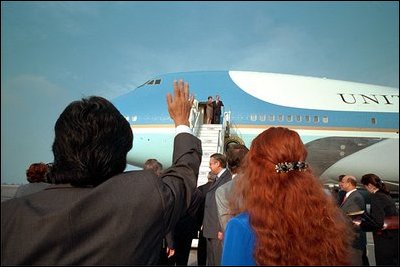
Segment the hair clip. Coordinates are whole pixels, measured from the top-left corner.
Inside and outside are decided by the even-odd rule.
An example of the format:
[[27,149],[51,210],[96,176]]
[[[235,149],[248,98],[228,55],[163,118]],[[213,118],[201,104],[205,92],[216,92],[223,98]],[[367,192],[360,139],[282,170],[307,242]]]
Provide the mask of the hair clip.
[[293,170],[297,170],[302,171],[308,168],[308,164],[305,162],[298,161],[296,162],[289,162],[279,163],[275,165],[275,168],[276,172],[280,173],[283,172],[285,173]]

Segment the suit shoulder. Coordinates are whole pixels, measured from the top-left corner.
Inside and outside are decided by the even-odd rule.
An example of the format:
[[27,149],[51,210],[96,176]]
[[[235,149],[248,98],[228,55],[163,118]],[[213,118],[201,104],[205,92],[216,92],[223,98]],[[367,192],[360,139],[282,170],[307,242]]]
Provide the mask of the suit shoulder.
[[141,170],[136,171],[131,171],[122,173],[111,178],[99,186],[99,187],[103,186],[109,188],[107,187],[117,188],[122,191],[130,191],[145,190],[145,188],[154,188],[156,184],[161,184],[162,182],[160,178],[156,176],[153,172],[149,171]]

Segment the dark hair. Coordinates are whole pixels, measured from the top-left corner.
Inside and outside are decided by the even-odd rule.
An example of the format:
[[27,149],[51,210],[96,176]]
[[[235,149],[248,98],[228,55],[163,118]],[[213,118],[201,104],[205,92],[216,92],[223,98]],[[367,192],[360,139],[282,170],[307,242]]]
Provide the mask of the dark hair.
[[366,186],[369,184],[371,184],[377,188],[384,193],[388,195],[390,194],[386,187],[386,186],[378,176],[374,174],[370,173],[371,174],[366,174],[362,176],[361,181],[362,184]]
[[31,183],[34,183],[45,182],[46,174],[49,170],[49,165],[42,162],[38,163],[32,163],[26,171],[27,180]]
[[247,147],[241,144],[234,144],[229,147],[229,148],[226,154],[227,161],[228,167],[232,173],[237,173],[237,172],[240,167],[243,160],[245,156],[249,150]]
[[69,104],[61,114],[55,125],[55,139],[52,148],[54,156],[54,162],[52,170],[47,177],[50,182],[55,183],[69,183],[75,186],[95,186],[105,181],[111,177],[124,171],[126,164],[126,157],[127,153],[132,147],[133,135],[128,122],[114,106],[111,102],[102,97],[92,96]]
[[343,178],[347,175],[344,174],[342,174],[338,176],[338,181],[341,182],[342,182]]
[[161,163],[155,159],[149,159],[145,162],[143,170],[144,169],[147,170],[152,170],[157,176],[161,176],[160,175],[162,171],[163,167]]
[[215,160],[219,162],[222,168],[226,168],[226,156],[222,154],[218,153],[215,153],[211,155],[210,158],[214,158]]

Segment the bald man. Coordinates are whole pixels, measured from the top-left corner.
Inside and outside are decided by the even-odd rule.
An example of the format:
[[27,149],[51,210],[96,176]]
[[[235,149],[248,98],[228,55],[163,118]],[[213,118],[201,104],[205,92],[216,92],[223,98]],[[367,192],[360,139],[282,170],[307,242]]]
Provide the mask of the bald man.
[[[341,187],[346,193],[345,197],[340,205],[340,207],[346,215],[347,213],[363,210],[366,210],[365,200],[361,193],[356,190],[357,182],[356,177],[349,175],[345,175],[342,180]],[[352,265],[363,265],[363,252],[366,248],[366,233],[359,229],[355,229],[356,235],[352,245],[353,251],[351,261],[352,259]]]

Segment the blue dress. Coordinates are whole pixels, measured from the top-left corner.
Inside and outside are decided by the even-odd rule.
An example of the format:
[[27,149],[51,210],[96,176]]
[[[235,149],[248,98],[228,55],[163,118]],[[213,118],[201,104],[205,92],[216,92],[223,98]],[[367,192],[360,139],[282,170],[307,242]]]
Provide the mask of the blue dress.
[[248,213],[241,213],[229,221],[224,235],[223,248],[222,258],[221,263],[222,266],[255,266],[256,264],[253,254],[255,245],[255,235],[250,225],[249,221],[249,217]]

